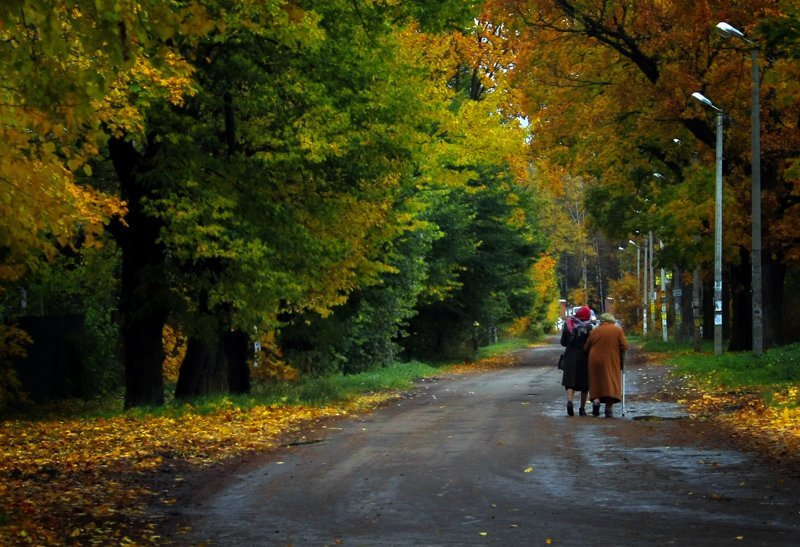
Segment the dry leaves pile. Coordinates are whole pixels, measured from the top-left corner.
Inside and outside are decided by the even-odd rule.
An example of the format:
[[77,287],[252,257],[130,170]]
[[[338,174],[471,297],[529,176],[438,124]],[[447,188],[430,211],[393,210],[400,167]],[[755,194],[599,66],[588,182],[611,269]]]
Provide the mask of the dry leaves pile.
[[800,407],[798,407],[798,387],[791,387],[785,392],[774,396],[772,405],[768,406],[759,393],[726,393],[704,394],[688,404],[690,412],[714,419],[728,431],[739,445],[765,453],[780,462],[787,463],[800,464]]
[[37,545],[143,545],[160,543],[150,508],[161,505],[166,510],[175,500],[170,497],[170,488],[183,480],[183,473],[222,461],[233,456],[273,447],[280,437],[321,418],[344,415],[365,405],[377,404],[388,396],[374,396],[345,407],[257,407],[245,411],[232,406],[224,407],[211,414],[201,415],[188,413],[178,418],[155,417],[143,418],[124,417],[54,421],[6,421],[0,425],[0,545],[32,544]]

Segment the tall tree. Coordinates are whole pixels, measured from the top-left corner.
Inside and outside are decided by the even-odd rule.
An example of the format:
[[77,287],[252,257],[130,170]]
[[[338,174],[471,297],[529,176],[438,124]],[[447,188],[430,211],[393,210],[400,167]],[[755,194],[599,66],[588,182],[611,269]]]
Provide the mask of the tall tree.
[[11,0],[0,5],[0,124],[0,157],[0,211],[2,215],[0,283],[5,287],[43,260],[51,259],[59,248],[98,245],[99,235],[111,218],[118,218],[125,212],[125,203],[93,175],[90,159],[98,155],[109,135],[134,134],[140,137],[143,124],[143,109],[152,99],[178,103],[188,87],[190,67],[169,48],[152,47],[184,25],[187,30],[202,26],[206,22],[191,2],[178,7],[158,0],[56,1],[52,2]]
[[[746,54],[712,31],[717,21],[727,20],[757,39],[757,22],[782,17],[779,2],[735,1],[721,7],[712,2],[597,2],[567,1],[535,2],[499,0],[488,3],[495,17],[518,31],[516,47],[520,50],[517,74],[528,98],[527,107],[542,151],[552,160],[592,178],[594,184],[610,189],[621,199],[639,196],[644,179],[655,171],[672,170],[672,185],[698,187],[685,156],[673,148],[675,137],[713,166],[714,118],[689,99],[692,91],[701,91],[722,107],[735,124],[726,124],[725,162],[726,198],[739,203],[749,201],[749,68]],[[767,292],[765,318],[772,345],[781,337],[780,291],[789,246],[796,236],[774,231],[791,204],[783,197],[791,194],[785,168],[798,129],[779,123],[780,116],[763,116],[763,212],[766,219],[764,265]],[[749,290],[748,248],[749,208],[725,208],[725,256],[728,263],[737,267],[730,284],[735,292]],[[780,59],[769,54],[762,60],[764,111],[772,114],[792,112],[797,102],[782,93],[791,72]],[[732,333],[733,347],[742,348],[749,344],[749,311],[744,298],[731,315],[735,323]],[[693,203],[705,203],[699,225],[710,218],[710,192],[693,196]],[[638,229],[651,227],[646,208],[625,209],[630,216],[638,209],[643,217]],[[668,232],[671,223],[654,225],[668,243],[675,234]],[[677,214],[684,213],[676,203],[670,208]],[[688,187],[672,194],[686,196]]]

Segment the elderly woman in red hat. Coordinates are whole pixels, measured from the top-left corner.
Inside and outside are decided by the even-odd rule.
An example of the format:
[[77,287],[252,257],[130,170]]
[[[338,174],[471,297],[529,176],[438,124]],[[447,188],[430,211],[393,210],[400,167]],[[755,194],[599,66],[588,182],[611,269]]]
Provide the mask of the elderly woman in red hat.
[[576,391],[580,391],[580,400],[579,415],[586,416],[585,406],[589,389],[588,356],[584,350],[584,346],[592,329],[591,318],[591,309],[587,306],[583,306],[577,310],[573,316],[568,318],[563,327],[560,342],[562,346],[566,347],[562,366],[563,374],[561,383],[565,387],[567,399],[567,415],[574,416],[574,408],[573,399]]

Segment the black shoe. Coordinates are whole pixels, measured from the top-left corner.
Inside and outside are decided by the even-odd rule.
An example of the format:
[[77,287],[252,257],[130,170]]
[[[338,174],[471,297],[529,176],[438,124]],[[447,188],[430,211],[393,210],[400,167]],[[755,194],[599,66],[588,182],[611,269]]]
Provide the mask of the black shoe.
[[574,416],[574,408],[573,403],[572,401],[568,401],[567,404],[567,412],[568,416]]
[[579,416],[586,416],[586,411],[584,407],[582,406],[580,407],[579,408]]
[[599,416],[600,414],[600,404],[594,404],[593,402],[592,407],[592,415],[595,416]]

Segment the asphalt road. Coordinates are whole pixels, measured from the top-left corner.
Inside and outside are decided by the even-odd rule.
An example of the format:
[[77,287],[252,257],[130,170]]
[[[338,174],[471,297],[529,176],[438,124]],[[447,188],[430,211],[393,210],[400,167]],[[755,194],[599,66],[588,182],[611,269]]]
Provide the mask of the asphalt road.
[[192,532],[172,540],[185,545],[269,545],[424,546],[491,545],[800,545],[800,480],[757,456],[738,451],[708,423],[685,416],[680,406],[660,396],[666,378],[663,367],[630,362],[626,370],[626,416],[617,408],[615,418],[566,416],[563,390],[555,364],[560,347],[554,345],[521,352],[519,366],[475,375],[449,376],[420,383],[414,395],[367,415],[335,421],[307,433],[302,443],[287,446],[228,476],[216,477],[181,503],[177,516]]

